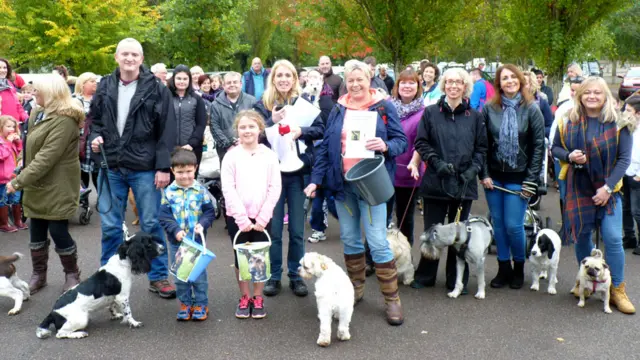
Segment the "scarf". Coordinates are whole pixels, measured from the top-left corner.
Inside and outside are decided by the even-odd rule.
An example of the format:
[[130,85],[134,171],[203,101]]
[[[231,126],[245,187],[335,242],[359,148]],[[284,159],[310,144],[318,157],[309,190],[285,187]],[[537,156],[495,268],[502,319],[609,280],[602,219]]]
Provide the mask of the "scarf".
[[517,165],[517,158],[519,150],[518,127],[517,111],[516,110],[519,105],[522,98],[521,94],[519,92],[512,100],[503,95],[501,97],[504,110],[499,134],[498,149],[498,158],[507,163],[511,168],[515,168]]
[[424,108],[423,101],[420,97],[405,105],[400,99],[392,99],[392,103],[393,103],[397,111],[398,115],[401,120],[406,118]]
[[597,220],[602,219],[605,213],[611,214],[615,205],[615,197],[611,196],[605,207],[601,209],[593,203],[592,198],[595,194],[597,189],[605,185],[605,179],[609,177],[615,166],[618,149],[618,131],[616,123],[600,123],[596,138],[585,139],[587,120],[583,118],[577,123],[568,120],[564,130],[565,149],[570,152],[576,149],[583,149],[588,159],[583,169],[574,169],[572,165],[568,168],[567,179],[567,187],[564,206],[563,223],[564,229],[569,238],[576,242],[580,234],[594,231]]
[[3,91],[10,88],[9,82],[7,78],[0,78],[0,91]]

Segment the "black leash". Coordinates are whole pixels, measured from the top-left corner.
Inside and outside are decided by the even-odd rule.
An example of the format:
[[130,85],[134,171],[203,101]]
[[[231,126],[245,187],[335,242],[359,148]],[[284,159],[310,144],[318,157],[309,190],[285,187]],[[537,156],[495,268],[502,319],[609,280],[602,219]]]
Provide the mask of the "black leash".
[[[106,214],[112,210],[112,193],[108,176],[108,165],[106,155],[104,151],[103,144],[99,144],[100,154],[101,159],[100,166],[102,173],[98,194],[98,198],[96,203],[96,207],[97,211],[101,214]],[[100,199],[102,198],[102,194],[105,189],[105,181],[106,183],[106,189],[109,196],[109,208],[104,212],[100,210]]]

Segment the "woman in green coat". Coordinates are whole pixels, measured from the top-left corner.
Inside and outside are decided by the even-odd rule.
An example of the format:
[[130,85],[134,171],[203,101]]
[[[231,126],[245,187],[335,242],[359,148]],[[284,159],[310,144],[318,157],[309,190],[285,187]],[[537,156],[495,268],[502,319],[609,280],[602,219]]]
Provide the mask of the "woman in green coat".
[[64,292],[79,283],[80,274],[77,264],[77,251],[76,244],[69,234],[68,221],[76,212],[79,200],[80,178],[80,167],[78,155],[79,131],[83,124],[84,112],[73,100],[64,79],[58,75],[52,74],[34,84],[37,107],[30,115],[24,150],[24,166],[20,174],[7,185],[7,192],[23,190],[23,205],[25,216],[31,219],[30,230],[30,245],[33,268],[33,273],[29,284],[32,295],[46,285],[46,277],[49,247],[48,233],[50,233],[61,261],[65,274]]

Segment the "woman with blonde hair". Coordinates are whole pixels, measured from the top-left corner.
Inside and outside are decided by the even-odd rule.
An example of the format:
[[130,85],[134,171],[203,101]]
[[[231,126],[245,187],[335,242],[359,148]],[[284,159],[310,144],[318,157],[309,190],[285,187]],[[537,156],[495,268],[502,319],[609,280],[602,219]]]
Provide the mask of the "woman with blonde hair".
[[[303,190],[315,158],[313,141],[322,139],[324,130],[324,123],[318,115],[311,125],[307,127],[300,127],[295,124],[295,119],[287,119],[288,126],[281,128],[281,134],[285,131],[291,132],[295,140],[303,141],[307,147],[304,151],[300,151],[299,141],[295,141],[297,153],[304,166],[299,170],[292,172],[282,172],[282,192],[273,214],[271,232],[272,244],[270,248],[271,272],[271,279],[265,283],[264,294],[268,296],[275,296],[281,291],[281,278],[283,270],[282,241],[285,213],[285,201],[289,217],[288,222],[289,242],[287,262],[289,286],[296,296],[306,296],[308,292],[307,286],[297,272],[299,262],[304,255],[305,249],[304,235],[305,215],[304,207],[305,197]],[[268,78],[266,88],[260,101],[255,105],[255,109],[265,118],[267,127],[278,126],[279,122],[285,119],[290,108],[299,99],[301,92],[297,72],[292,63],[286,60],[278,60],[273,66]]]
[[340,237],[344,246],[344,257],[348,274],[355,291],[355,301],[359,302],[364,296],[366,267],[365,248],[362,237],[363,229],[375,266],[375,272],[385,301],[387,322],[392,325],[401,325],[404,319],[397,281],[397,270],[393,255],[386,237],[387,207],[385,203],[373,206],[368,204],[345,179],[345,174],[361,159],[343,158],[346,147],[347,130],[343,127],[351,121],[345,114],[351,110],[377,112],[376,135],[366,141],[366,149],[385,157],[384,166],[391,179],[395,177],[396,167],[395,158],[407,150],[407,138],[403,131],[396,109],[383,93],[371,88],[371,72],[368,64],[355,60],[350,60],[345,65],[345,74],[347,93],[340,98],[337,105],[332,111],[327,122],[327,128],[314,165],[311,182],[305,190],[307,196],[313,197],[320,185],[324,190],[334,194],[340,226]]
[[524,88],[528,90],[541,111],[544,119],[545,129],[545,137],[548,138],[553,121],[553,114],[551,110],[547,95],[540,91],[540,86],[537,81],[537,78],[535,73],[531,71],[525,71],[523,73],[525,80]]
[[577,63],[573,63],[569,65],[563,86],[558,96],[557,103],[558,107],[563,103],[571,99],[571,85],[569,79],[584,76],[581,67]]
[[[625,255],[622,243],[622,203],[620,193],[622,186],[622,179],[631,162],[632,141],[629,117],[621,117],[616,107],[616,102],[606,82],[601,77],[588,77],[575,93],[576,104],[567,118],[558,120],[558,132],[554,140],[553,155],[561,161],[562,169],[559,176],[567,181],[563,219],[564,232],[574,242],[576,258],[579,264],[585,257],[589,257],[593,248],[592,237],[593,232],[598,226],[604,243],[606,260],[610,269],[612,282],[610,302],[625,314],[635,314],[635,308],[626,294],[624,278]],[[578,283],[572,292],[579,297]]]
[[75,86],[75,91],[72,97],[77,100],[82,107],[85,115],[84,127],[80,130],[80,154],[82,186],[86,189],[90,186],[90,178],[97,190],[98,169],[95,166],[94,162],[91,157],[91,152],[90,145],[86,140],[89,134],[91,125],[91,119],[87,117],[89,113],[92,100],[97,88],[97,75],[90,72],[85,72],[80,75],[77,80]]
[[79,201],[80,175],[80,165],[78,159],[78,144],[80,125],[85,117],[82,109],[72,98],[67,85],[63,78],[57,75],[47,75],[34,83],[37,108],[31,113],[25,145],[24,167],[19,175],[7,184],[7,193],[19,190],[23,191],[23,205],[25,216],[31,219],[30,230],[30,244],[33,272],[29,285],[32,294],[47,285],[46,279],[49,249],[49,233],[55,244],[55,250],[59,255],[65,275],[64,292],[80,282],[80,273],[77,263],[78,256],[76,244],[69,233],[68,219],[75,215]]

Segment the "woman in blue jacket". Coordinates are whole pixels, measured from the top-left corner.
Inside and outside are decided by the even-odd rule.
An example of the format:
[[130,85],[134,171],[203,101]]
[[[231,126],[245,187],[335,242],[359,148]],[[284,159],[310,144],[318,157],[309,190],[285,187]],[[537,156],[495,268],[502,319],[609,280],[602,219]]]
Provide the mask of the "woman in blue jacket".
[[375,138],[367,140],[366,148],[384,156],[386,169],[390,175],[395,173],[395,157],[406,151],[407,139],[402,129],[395,106],[379,92],[370,88],[370,73],[368,65],[356,60],[350,60],[345,65],[345,73],[347,93],[341,97],[329,117],[322,144],[319,149],[312,173],[310,185],[304,190],[307,195],[312,197],[320,184],[327,187],[323,190],[334,193],[340,226],[340,237],[343,242],[346,266],[355,291],[355,302],[361,300],[364,294],[365,268],[365,249],[362,239],[361,222],[375,265],[375,271],[385,300],[387,322],[392,325],[401,325],[403,321],[403,314],[398,291],[396,266],[393,255],[386,237],[387,204],[370,206],[357,194],[352,186],[344,180],[344,174],[361,159],[348,159],[342,157],[346,144],[345,115],[349,110],[378,112]]

